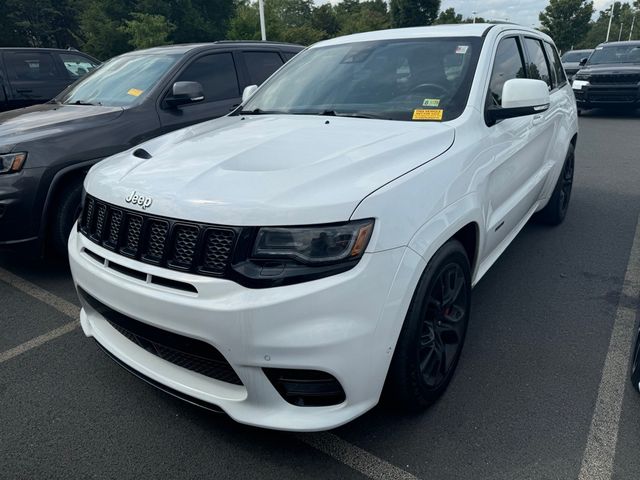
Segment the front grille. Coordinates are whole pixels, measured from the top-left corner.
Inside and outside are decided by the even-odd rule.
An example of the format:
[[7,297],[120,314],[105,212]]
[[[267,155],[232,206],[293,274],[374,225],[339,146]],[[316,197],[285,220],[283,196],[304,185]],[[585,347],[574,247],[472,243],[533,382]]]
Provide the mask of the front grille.
[[148,263],[176,270],[219,276],[224,276],[228,269],[239,231],[233,227],[210,225],[155,216],[115,206],[87,195],[79,226],[80,232],[95,243],[120,254]]
[[112,327],[129,340],[148,352],[176,365],[214,379],[237,385],[244,385],[236,373],[221,353],[214,347],[206,342],[167,331],[133,319],[110,308],[80,288],[78,290],[81,297],[109,323]]
[[589,80],[591,84],[623,84],[632,85],[640,83],[640,74],[635,74],[631,73],[629,74],[610,74],[594,75],[590,76]]

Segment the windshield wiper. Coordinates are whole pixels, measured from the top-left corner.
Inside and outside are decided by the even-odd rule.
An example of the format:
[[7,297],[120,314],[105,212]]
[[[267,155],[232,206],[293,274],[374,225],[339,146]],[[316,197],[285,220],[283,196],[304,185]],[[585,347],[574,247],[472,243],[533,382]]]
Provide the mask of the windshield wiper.
[[89,106],[102,105],[101,102],[94,103],[82,100],[77,100],[74,102],[68,103],[66,104],[78,105]]
[[379,119],[388,119],[379,115],[368,113],[359,112],[349,113],[348,112],[344,113],[340,113],[333,110],[325,110],[319,113],[304,113],[307,114],[325,116],[345,117],[354,118]]
[[270,111],[262,110],[259,108],[257,108],[253,110],[241,110],[236,114],[241,115],[257,115],[278,114],[285,114],[288,112],[278,111],[274,111],[276,110]]

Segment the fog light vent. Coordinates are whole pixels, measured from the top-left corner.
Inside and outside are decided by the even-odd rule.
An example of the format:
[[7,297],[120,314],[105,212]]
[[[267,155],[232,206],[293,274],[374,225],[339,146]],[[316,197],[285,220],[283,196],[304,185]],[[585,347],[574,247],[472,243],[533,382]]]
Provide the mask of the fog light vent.
[[323,406],[336,405],[342,403],[345,399],[345,393],[342,387],[335,377],[325,372],[310,370],[263,368],[264,372],[281,396],[289,403],[294,405],[303,407],[310,406]]

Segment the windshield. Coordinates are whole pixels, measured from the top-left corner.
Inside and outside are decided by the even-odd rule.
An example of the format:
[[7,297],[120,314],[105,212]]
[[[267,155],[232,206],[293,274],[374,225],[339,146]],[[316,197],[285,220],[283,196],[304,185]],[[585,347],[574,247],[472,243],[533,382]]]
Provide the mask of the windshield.
[[178,55],[128,55],[115,58],[104,64],[82,80],[75,84],[55,100],[65,104],[117,106],[126,107],[142,100],[162,77],[177,61],[181,57]]
[[589,65],[598,64],[611,64],[634,63],[640,64],[640,45],[619,45],[617,46],[611,46],[597,47],[589,59],[588,63]]
[[465,108],[482,41],[479,37],[456,38],[409,39],[362,42],[312,48],[297,55],[269,80],[243,107],[242,114],[275,114],[279,113],[348,116],[409,121],[414,120],[448,120],[458,117]]
[[561,58],[561,62],[580,62],[584,58],[588,58],[591,52],[589,51],[569,51],[564,54]]

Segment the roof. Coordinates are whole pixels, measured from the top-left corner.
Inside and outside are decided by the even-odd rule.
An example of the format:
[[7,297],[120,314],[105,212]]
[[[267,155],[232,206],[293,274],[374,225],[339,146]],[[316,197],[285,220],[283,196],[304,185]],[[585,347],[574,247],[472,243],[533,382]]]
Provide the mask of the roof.
[[295,44],[279,42],[261,41],[226,41],[222,41],[201,43],[181,44],[168,45],[149,48],[125,53],[124,55],[141,54],[183,54],[195,50],[201,50],[209,48],[222,47],[231,45],[240,47],[247,46],[268,46],[289,47],[293,50],[300,50],[304,47]]
[[517,29],[523,31],[527,31],[541,36],[546,37],[543,33],[532,28],[516,24],[499,22],[491,23],[457,24],[428,26],[381,30],[377,31],[353,34],[323,41],[315,44],[314,46],[324,46],[363,41],[388,40],[398,39],[417,38],[456,37],[481,37],[485,35],[487,31],[493,28],[501,30],[499,31]]
[[598,45],[598,47],[622,46],[640,46],[640,40],[632,40],[630,41],[626,41],[608,42],[604,42]]

